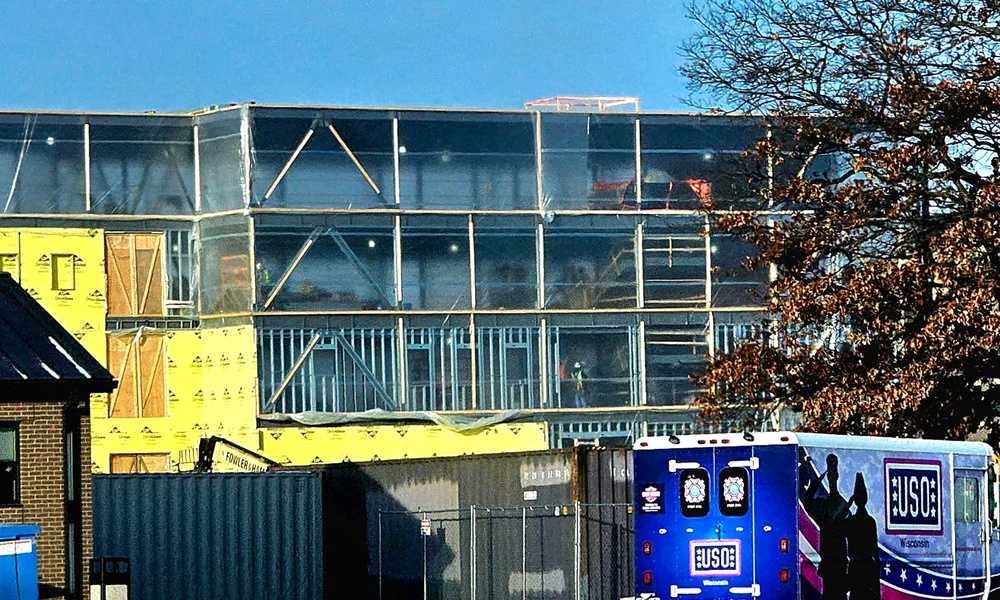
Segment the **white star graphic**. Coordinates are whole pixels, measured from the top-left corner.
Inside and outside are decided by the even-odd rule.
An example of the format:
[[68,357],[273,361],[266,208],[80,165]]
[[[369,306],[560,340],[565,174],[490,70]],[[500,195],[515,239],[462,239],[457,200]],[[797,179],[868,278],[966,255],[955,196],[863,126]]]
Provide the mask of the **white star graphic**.
[[893,516],[898,516],[898,508],[894,506],[892,512],[893,512]]
[[951,586],[950,582],[947,582],[946,585],[946,592],[950,592],[951,590]]
[[892,493],[892,500],[895,501],[893,502],[898,501],[898,492],[894,491]]
[[930,495],[930,502],[932,502],[932,503],[936,501],[936,495],[932,492]]
[[935,590],[936,592],[937,587],[937,583],[936,579],[932,579],[931,586],[932,590]]
[[958,590],[959,592],[963,591],[963,584],[959,583],[958,586]]
[[932,507],[930,511],[930,516],[932,517],[936,517],[936,509]]
[[922,586],[923,581],[922,576],[922,575],[918,573],[916,579],[916,583],[918,587]]
[[886,575],[888,575],[891,573],[891,569],[889,565],[890,564],[886,564],[884,568]]
[[901,569],[900,579],[904,582],[907,580],[906,569],[904,568],[905,569]]

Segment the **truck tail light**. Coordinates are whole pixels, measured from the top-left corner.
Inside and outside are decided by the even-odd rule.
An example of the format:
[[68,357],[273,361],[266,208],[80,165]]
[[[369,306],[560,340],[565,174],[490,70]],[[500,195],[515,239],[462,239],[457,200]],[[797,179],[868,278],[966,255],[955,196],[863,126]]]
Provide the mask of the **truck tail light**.
[[652,544],[648,541],[644,541],[642,545],[642,551],[643,555],[648,556],[652,555],[651,554],[652,548]]
[[789,579],[789,572],[787,568],[782,568],[779,572],[779,579],[781,583],[788,583]]
[[789,552],[789,542],[788,538],[781,538],[779,544],[780,552],[785,553]]
[[645,571],[643,574],[643,584],[647,586],[648,586],[652,585],[653,579],[652,572],[650,571]]

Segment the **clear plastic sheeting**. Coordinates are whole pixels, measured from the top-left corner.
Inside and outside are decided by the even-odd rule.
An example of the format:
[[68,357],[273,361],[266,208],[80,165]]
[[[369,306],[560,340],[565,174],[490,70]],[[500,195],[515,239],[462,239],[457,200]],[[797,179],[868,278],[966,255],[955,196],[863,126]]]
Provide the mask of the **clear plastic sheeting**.
[[243,109],[211,113],[197,117],[194,123],[198,125],[198,136],[201,194],[201,213],[209,213],[244,209],[246,204],[244,193],[245,187],[249,182],[245,181],[243,131]]
[[[631,185],[624,193],[625,205],[647,209],[699,209],[712,204],[723,207],[749,197],[752,192],[747,182],[750,176],[750,162],[743,159],[742,154],[766,134],[760,119],[710,116],[706,117],[654,116],[642,116],[641,121],[641,186]],[[642,198],[637,203],[637,194]]]
[[133,214],[188,215],[195,213],[196,203],[194,184],[194,155],[193,132],[190,119],[182,117],[92,117],[90,121],[90,139],[91,211],[100,214]]
[[752,256],[756,251],[755,247],[747,241],[732,235],[713,235],[710,239],[713,265],[712,280],[712,307],[764,307],[768,277],[767,266],[760,266],[752,271],[746,268],[747,257]]
[[244,313],[250,311],[251,287],[249,222],[244,216],[208,219],[201,221],[199,234],[201,245],[200,260],[201,312],[206,315]]
[[253,164],[252,205],[270,208],[376,208],[394,205],[392,118],[388,112],[352,110],[324,111],[252,110]]
[[477,348],[479,384],[478,408],[482,410],[516,410],[547,407],[540,405],[539,327],[511,326],[483,327],[477,329]]
[[537,218],[533,216],[505,216],[483,215],[474,218],[474,227],[477,307],[484,309],[534,309],[537,303],[536,226]]
[[703,232],[705,218],[697,216],[645,220],[642,238],[644,296],[644,307],[650,308],[691,307],[704,307],[706,302],[708,272],[707,267],[707,240]]
[[548,334],[550,345],[551,384],[550,399],[553,408],[568,408],[619,407],[639,405],[638,373],[638,330],[636,325],[622,326],[590,327],[551,327]]
[[255,249],[258,309],[312,311],[335,310],[383,310],[395,307],[395,280],[393,266],[393,226],[391,217],[363,216],[333,218],[314,225],[282,225],[265,218],[259,221],[255,231]]
[[668,320],[645,327],[645,343],[647,384],[647,404],[653,406],[676,406],[690,404],[694,399],[698,391],[690,380],[690,375],[703,369],[708,360],[709,352],[709,331],[704,315],[689,317],[672,314]]
[[471,308],[471,281],[469,243],[467,219],[463,217],[408,217],[403,219],[401,239],[402,255],[402,296],[404,308],[456,310]]
[[542,113],[541,118],[543,193],[542,206],[544,210],[582,210],[593,209],[618,210],[623,208],[624,194],[630,183],[634,183],[636,175],[635,118],[617,115]]
[[405,367],[408,391],[403,410],[412,411],[447,411],[470,410],[474,408],[472,400],[472,348],[470,331],[466,328],[433,328],[422,327],[405,329],[406,359]]
[[259,419],[273,423],[296,423],[309,426],[330,425],[345,425],[375,423],[411,423],[418,422],[433,423],[452,430],[472,434],[502,423],[511,423],[529,416],[520,411],[512,410],[497,413],[484,417],[473,417],[462,415],[449,415],[436,412],[418,411],[388,411],[375,408],[361,413],[335,414],[311,411],[296,413],[278,413],[258,416]]
[[761,339],[760,325],[765,314],[758,312],[727,312],[716,314],[715,319],[715,351],[717,355],[732,353],[741,341],[749,339]]
[[0,205],[4,214],[74,214],[86,212],[85,169],[85,145],[84,116],[72,116],[28,114],[0,114]]
[[455,114],[402,112],[399,118],[400,204],[404,208],[509,209],[537,209],[534,146],[534,130],[530,114]]
[[637,306],[636,261],[635,247],[636,223],[634,218],[557,216],[551,224],[546,225],[544,233],[545,255],[545,308],[578,309],[632,308]]

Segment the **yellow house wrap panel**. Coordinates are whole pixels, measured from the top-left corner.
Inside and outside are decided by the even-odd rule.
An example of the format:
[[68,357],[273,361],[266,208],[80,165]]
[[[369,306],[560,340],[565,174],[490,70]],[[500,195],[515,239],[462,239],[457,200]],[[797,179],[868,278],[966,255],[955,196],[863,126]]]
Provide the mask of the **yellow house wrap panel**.
[[257,450],[265,456],[280,463],[293,465],[382,460],[541,450],[548,448],[546,429],[544,423],[517,423],[495,425],[474,433],[465,433],[434,425],[387,425],[336,427],[278,427],[263,429],[260,435],[261,447]]
[[111,455],[154,453],[169,453],[173,468],[192,468],[200,438],[218,435],[251,448],[257,446],[256,425],[256,401],[253,392],[256,380],[255,345],[253,331],[249,325],[216,329],[151,331],[147,335],[164,337],[164,388],[165,416],[152,418],[109,418],[106,405],[99,418],[96,413],[93,424],[93,469],[97,472],[109,472]]
[[104,294],[104,250],[103,231],[95,229],[31,228],[27,229],[0,229],[0,268],[13,274],[22,286],[102,363],[106,360],[105,320],[107,309]]

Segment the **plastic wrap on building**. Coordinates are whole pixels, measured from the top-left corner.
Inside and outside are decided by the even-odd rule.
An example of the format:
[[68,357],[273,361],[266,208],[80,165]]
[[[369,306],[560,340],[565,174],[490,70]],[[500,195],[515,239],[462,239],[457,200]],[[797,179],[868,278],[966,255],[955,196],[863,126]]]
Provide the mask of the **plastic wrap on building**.
[[125,557],[131,560],[132,597],[148,600],[184,598],[190,600],[283,600],[289,598],[323,598],[323,535],[321,479],[320,474],[300,473],[95,476],[93,483],[95,539],[94,550],[96,557]]

